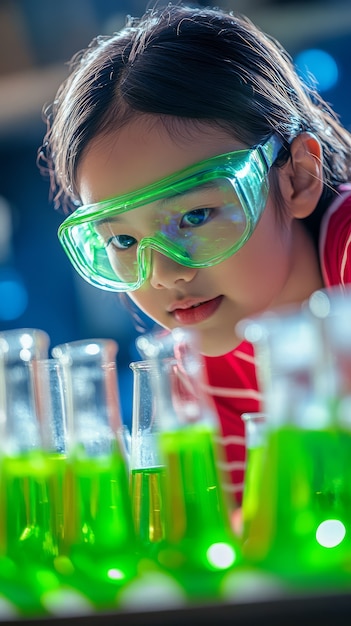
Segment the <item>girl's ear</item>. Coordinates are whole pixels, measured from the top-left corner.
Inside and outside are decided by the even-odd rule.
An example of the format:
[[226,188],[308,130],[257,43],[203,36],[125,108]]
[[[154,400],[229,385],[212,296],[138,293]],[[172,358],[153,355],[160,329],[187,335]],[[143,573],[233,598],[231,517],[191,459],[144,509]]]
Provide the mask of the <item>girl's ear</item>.
[[285,204],[289,211],[290,216],[299,219],[304,218],[313,212],[320,198],[323,188],[323,174],[322,151],[321,146],[317,138],[312,133],[304,132],[295,137],[290,145],[290,157],[288,161],[279,171],[280,188]]

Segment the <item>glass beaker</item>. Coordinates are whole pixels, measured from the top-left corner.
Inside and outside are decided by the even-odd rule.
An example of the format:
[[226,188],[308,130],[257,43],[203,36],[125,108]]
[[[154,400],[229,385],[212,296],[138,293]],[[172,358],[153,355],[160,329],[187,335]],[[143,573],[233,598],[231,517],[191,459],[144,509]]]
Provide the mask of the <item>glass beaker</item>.
[[64,366],[68,398],[67,419],[67,469],[65,483],[65,534],[67,546],[67,556],[73,566],[74,576],[67,567],[67,580],[91,598],[95,606],[102,608],[117,606],[119,590],[137,575],[136,543],[131,508],[127,466],[120,436],[123,428],[120,412],[116,357],[119,345],[112,339],[91,339],[74,341],[54,347],[51,354]]
[[132,426],[130,454],[130,485],[133,517],[137,536],[141,543],[141,551],[152,554],[152,547],[164,538],[164,511],[163,498],[164,466],[159,447],[159,421],[161,417],[157,405],[157,398],[153,392],[152,378],[158,374],[153,361],[147,361],[138,361],[130,363],[130,367],[133,373],[133,403]]
[[215,442],[219,424],[211,401],[205,391],[205,367],[197,347],[197,337],[192,333],[183,329],[176,329],[168,334],[163,332],[145,335],[137,339],[137,346],[142,356],[154,363],[156,374],[151,379],[159,413],[159,447],[165,467],[164,494],[165,520],[165,538],[158,548],[158,561],[176,576],[191,599],[220,597],[223,574],[228,571],[239,561],[240,549],[231,529],[228,506],[221,485],[219,465],[219,453]]

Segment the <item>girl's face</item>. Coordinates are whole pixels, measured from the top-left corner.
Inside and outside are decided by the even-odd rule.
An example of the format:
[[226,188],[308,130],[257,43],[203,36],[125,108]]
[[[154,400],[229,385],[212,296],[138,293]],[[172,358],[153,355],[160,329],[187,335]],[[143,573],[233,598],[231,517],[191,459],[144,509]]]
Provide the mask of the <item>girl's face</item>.
[[[197,329],[203,353],[212,356],[226,353],[233,349],[240,341],[235,332],[236,324],[242,319],[282,304],[303,300],[308,294],[303,286],[302,250],[306,242],[304,233],[295,220],[276,220],[277,210],[270,195],[266,207],[253,235],[239,251],[226,260],[212,267],[197,269],[185,267],[156,251],[152,251],[152,270],[148,281],[138,290],[128,294],[132,301],[145,313],[163,327],[170,329],[181,326]],[[247,147],[237,141],[227,133],[204,123],[188,130],[186,125],[173,138],[161,122],[146,116],[113,133],[95,138],[86,148],[78,170],[78,187],[83,204],[94,203],[135,190],[207,158]],[[147,215],[144,223],[137,224],[141,237],[147,234]]]

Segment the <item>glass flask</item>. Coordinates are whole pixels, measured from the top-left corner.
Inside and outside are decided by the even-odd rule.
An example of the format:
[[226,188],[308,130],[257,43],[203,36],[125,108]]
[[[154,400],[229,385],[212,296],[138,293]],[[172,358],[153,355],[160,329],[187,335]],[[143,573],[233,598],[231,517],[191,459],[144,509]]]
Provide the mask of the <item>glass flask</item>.
[[325,348],[325,362],[329,370],[329,385],[333,385],[334,391],[332,395],[337,403],[335,417],[340,427],[342,423],[348,430],[351,423],[349,408],[351,394],[351,286],[340,289],[339,287],[326,290],[319,290],[313,293],[309,299],[308,306],[316,325],[318,324]]
[[263,475],[263,459],[266,442],[266,415],[263,413],[245,413],[241,416],[245,425],[246,453],[246,462],[245,477],[242,506],[242,540],[245,541],[249,534],[250,525],[252,520],[256,514]]
[[[67,511],[66,507],[67,437],[68,394],[66,377],[64,368],[58,359],[48,358],[31,362],[36,409],[41,431],[42,451],[43,462],[47,470],[47,480],[45,496],[47,511],[47,525],[51,532],[46,534],[46,545],[52,547],[46,559],[46,570],[40,572],[42,584],[41,602],[49,614],[61,617],[91,614],[93,606],[88,595],[70,584],[60,573],[61,557],[66,554],[67,543],[66,530],[66,519]],[[50,567],[50,584],[46,583]]]
[[1,511],[0,534],[0,594],[13,608],[15,614],[24,616],[39,615],[46,612],[41,602],[42,591],[58,584],[54,574],[45,568],[44,564],[52,555],[54,540],[50,524],[48,495],[53,469],[46,461],[42,446],[42,434],[40,421],[38,417],[35,393],[35,381],[33,365],[48,356],[49,336],[41,329],[21,328],[0,333],[0,505]]
[[349,431],[341,428],[335,415],[336,391],[335,360],[321,324],[307,306],[268,313],[254,320],[246,320],[241,326],[244,338],[254,343],[258,358],[267,418],[267,440],[264,453],[262,483],[256,514],[250,525],[250,531],[243,547],[244,555],[248,561],[276,574],[293,588],[302,592],[313,589],[349,589],[351,581],[351,484],[350,467],[351,441]]
[[67,467],[64,487],[65,509],[65,551],[56,562],[56,566],[67,582],[88,596],[96,608],[115,607],[118,603],[118,595],[121,589],[137,576],[138,563],[131,507],[126,456],[123,446],[123,427],[120,411],[116,357],[119,345],[112,339],[91,339],[74,341],[54,347],[51,355],[61,363],[65,372],[67,391]]
[[175,576],[185,590],[190,600],[210,601],[221,597],[223,577],[240,561],[239,543],[232,530],[229,515],[229,507],[222,489],[219,466],[220,456],[216,442],[219,426],[214,408],[205,391],[204,364],[197,346],[197,339],[194,333],[180,328],[167,333],[162,332],[142,336],[137,339],[137,347],[142,357],[153,362],[157,373],[152,377],[153,393],[157,400],[159,435],[159,446],[162,462],[165,466],[164,485],[165,536],[158,548],[157,561]]
[[163,499],[165,471],[160,453],[158,439],[160,413],[157,406],[157,397],[153,392],[152,377],[157,376],[157,370],[152,360],[131,362],[130,367],[133,373],[133,400],[132,427],[130,447],[130,483],[132,510],[136,533],[141,545],[140,549],[142,554],[153,554],[153,549],[164,537],[165,528]]

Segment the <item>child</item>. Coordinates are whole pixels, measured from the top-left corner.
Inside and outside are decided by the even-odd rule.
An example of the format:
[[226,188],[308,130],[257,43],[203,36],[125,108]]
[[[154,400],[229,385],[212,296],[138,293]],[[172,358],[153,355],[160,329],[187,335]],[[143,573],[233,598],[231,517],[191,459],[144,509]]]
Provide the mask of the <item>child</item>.
[[351,137],[319,95],[301,82],[286,51],[246,19],[221,10],[172,5],[148,11],[142,19],[131,19],[124,29],[112,36],[97,37],[87,49],[74,57],[70,74],[58,92],[52,107],[46,110],[48,129],[39,157],[41,165],[49,172],[54,200],[68,211],[74,210],[60,228],[60,238],[75,268],[87,281],[103,289],[126,293],[136,306],[164,328],[187,326],[198,331],[207,366],[210,389],[219,413],[226,456],[226,488],[241,503],[245,462],[245,445],[242,413],[259,411],[261,396],[257,383],[253,347],[236,336],[235,327],[241,319],[287,303],[301,303],[317,288],[350,282],[351,190],[346,184],[351,178]]

